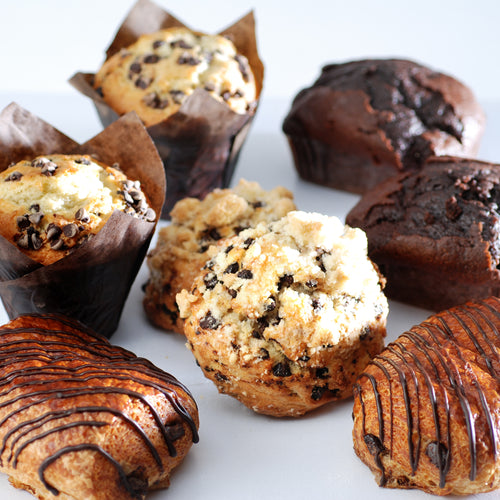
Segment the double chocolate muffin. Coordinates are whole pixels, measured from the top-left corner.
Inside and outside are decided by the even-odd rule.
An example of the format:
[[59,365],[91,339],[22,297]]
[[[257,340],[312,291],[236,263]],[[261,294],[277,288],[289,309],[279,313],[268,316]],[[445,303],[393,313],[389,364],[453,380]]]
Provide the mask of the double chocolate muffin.
[[381,60],[371,59],[325,66],[318,80],[310,87],[301,91],[294,100],[292,108],[284,122],[283,129],[288,138],[298,172],[305,180],[357,193],[363,193],[380,182],[400,172],[418,170],[430,155],[451,155],[475,157],[484,126],[484,114],[470,89],[452,77],[407,60]]
[[428,160],[420,171],[401,175],[388,180],[365,195],[347,216],[346,221],[350,226],[362,228],[367,234],[369,245],[369,256],[377,264],[387,280],[386,294],[391,298],[433,310],[441,310],[467,301],[480,299],[500,294],[500,165],[453,157],[435,157]]

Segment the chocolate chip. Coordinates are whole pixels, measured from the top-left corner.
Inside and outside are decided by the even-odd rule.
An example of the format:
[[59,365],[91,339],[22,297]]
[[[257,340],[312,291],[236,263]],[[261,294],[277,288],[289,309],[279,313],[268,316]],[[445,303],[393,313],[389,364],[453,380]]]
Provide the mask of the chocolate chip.
[[239,54],[238,54],[234,56],[234,59],[238,62],[238,66],[241,73],[244,81],[247,82],[249,81],[249,68],[248,63],[245,57]]
[[200,327],[204,329],[216,329],[220,326],[220,322],[212,315],[211,311],[207,311],[209,312],[200,320]]
[[243,243],[243,247],[244,249],[248,249],[255,240],[254,239],[249,237]]
[[38,232],[35,232],[31,234],[30,239],[32,247],[34,250],[38,250],[42,247],[43,243],[43,241],[40,237]]
[[185,434],[184,426],[180,423],[176,423],[174,424],[170,424],[165,426],[166,434],[169,440],[171,441],[175,441],[184,436]]
[[364,437],[364,441],[369,451],[372,456],[378,456],[381,452],[385,451],[385,448],[378,437],[372,434],[366,434]]
[[46,176],[50,176],[54,175],[55,172],[58,167],[54,162],[49,161],[49,162],[44,164],[41,168],[41,174]]
[[292,275],[284,275],[279,279],[278,286],[278,290],[280,290],[284,287],[288,287],[292,285],[294,283],[294,279]]
[[34,212],[39,212],[40,210],[40,205],[36,203],[35,203],[30,206],[30,210]]
[[86,165],[90,165],[91,163],[91,161],[86,158],[82,157],[75,160],[75,163],[80,164]]
[[309,288],[313,289],[317,287],[318,283],[319,282],[315,279],[311,279],[311,280],[306,281],[305,285]]
[[135,82],[135,86],[141,89],[145,89],[151,84],[152,80],[152,78],[144,77],[145,76],[140,76]]
[[137,62],[133,62],[130,66],[129,71],[134,74],[138,74],[140,73],[142,68],[141,64]]
[[211,92],[215,91],[216,86],[212,83],[210,82],[205,84],[204,89],[209,92]]
[[142,100],[147,106],[152,108],[155,109],[164,109],[168,107],[169,103],[168,99],[164,98],[161,98],[156,92],[152,92],[152,93],[145,95]]
[[232,289],[229,288],[228,291],[229,295],[233,298],[236,298],[238,292],[236,290]]
[[243,98],[244,96],[244,92],[242,90],[238,89],[233,93],[233,98]]
[[256,208],[260,208],[266,205],[265,204],[265,203],[261,201],[256,201],[251,204],[253,208],[258,209]]
[[16,221],[17,227],[21,230],[23,230],[29,227],[30,226],[30,222],[28,216],[18,216],[17,218],[16,216]]
[[193,47],[183,40],[181,39],[178,40],[170,42],[170,46],[173,48],[178,48],[189,49],[193,48]]
[[312,400],[317,401],[321,399],[325,391],[325,388],[323,387],[318,386],[314,386],[311,392],[311,399],[314,399]]
[[73,223],[70,223],[64,226],[63,226],[62,230],[65,236],[69,238],[75,237],[78,231],[77,225]]
[[145,56],[143,60],[145,64],[154,64],[158,62],[160,58],[157,54],[149,54]]
[[229,246],[225,248],[224,252],[227,254],[231,252],[234,248],[234,245],[229,245]]
[[462,213],[462,209],[459,205],[455,196],[451,196],[445,203],[446,217],[452,221],[456,220]]
[[265,360],[270,358],[269,352],[264,348],[261,348],[260,351],[261,355],[261,359]]
[[156,212],[151,208],[152,207],[148,208],[144,216],[144,219],[148,222],[154,222],[156,219]]
[[4,182],[18,181],[22,178],[23,174],[22,173],[18,171],[15,171],[11,173],[4,179]]
[[433,465],[441,469],[446,470],[445,466],[447,462],[449,456],[447,447],[442,443],[438,443],[437,441],[433,441],[427,445],[426,450],[426,454]]
[[46,236],[47,240],[52,240],[57,238],[61,235],[62,231],[60,228],[53,223],[50,223],[47,227],[46,232]]
[[189,54],[183,54],[177,59],[177,63],[180,65],[184,65],[184,64],[192,66],[196,66],[196,65],[200,64],[201,60]]
[[229,380],[228,377],[223,374],[219,372],[218,372],[214,374],[214,377],[217,381],[222,382],[226,382]]
[[224,270],[224,274],[234,274],[238,272],[239,268],[239,263],[237,262],[235,262],[231,264],[227,266],[228,267]]
[[328,371],[329,371],[327,367],[318,367],[320,368],[316,368],[316,377],[321,379],[325,379],[328,378]]
[[173,89],[169,91],[169,92],[172,97],[173,101],[177,104],[182,104],[183,101],[186,96],[185,92],[181,90],[177,90]]
[[311,303],[314,311],[319,311],[322,307],[321,302],[317,299],[312,299]]
[[55,239],[51,241],[50,245],[51,249],[56,250],[56,251],[62,249],[64,246],[64,242],[60,239]]
[[88,212],[82,207],[83,208],[79,208],[75,214],[75,219],[80,221],[83,223],[88,223],[90,220],[90,216]]
[[247,269],[242,269],[242,270],[238,272],[237,277],[244,279],[252,279],[253,277],[253,272]]
[[16,242],[18,246],[24,249],[28,249],[29,248],[29,244],[30,238],[28,234],[26,233],[24,233]]
[[46,164],[51,162],[48,158],[42,157],[40,158],[39,158],[32,160],[31,165],[32,167],[36,168],[40,168],[44,166]]
[[221,95],[222,99],[227,102],[231,97],[231,92],[227,90],[223,91],[222,90]]
[[163,46],[166,46],[167,44],[167,42],[163,40],[155,40],[152,45],[153,49],[157,49]]
[[215,273],[211,272],[206,275],[205,276],[203,280],[207,290],[212,290],[217,285],[218,281],[217,277]]
[[272,369],[273,375],[277,377],[286,377],[291,376],[291,372],[288,363],[284,362],[280,362],[276,364],[272,367]]
[[40,222],[44,216],[45,215],[41,212],[37,212],[30,214],[28,217],[29,222],[36,225],[40,223]]

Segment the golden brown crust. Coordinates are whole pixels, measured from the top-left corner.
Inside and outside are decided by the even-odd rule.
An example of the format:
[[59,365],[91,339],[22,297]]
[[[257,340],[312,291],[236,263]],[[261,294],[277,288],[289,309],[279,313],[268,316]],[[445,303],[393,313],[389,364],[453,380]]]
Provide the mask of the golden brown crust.
[[60,316],[23,316],[0,328],[0,471],[8,473],[14,486],[26,489],[41,499],[143,499],[148,490],[168,486],[171,469],[180,463],[197,437],[198,417],[196,405],[188,391],[174,378],[148,362],[94,334],[78,323]]
[[500,314],[500,299],[492,297],[483,301],[473,302],[444,311],[413,327],[374,359],[359,378],[355,387],[354,420],[353,440],[356,453],[370,468],[382,486],[393,488],[418,488],[430,493],[441,495],[451,494],[460,495],[491,491],[500,487],[500,416],[497,410],[500,404],[500,358],[498,353]]

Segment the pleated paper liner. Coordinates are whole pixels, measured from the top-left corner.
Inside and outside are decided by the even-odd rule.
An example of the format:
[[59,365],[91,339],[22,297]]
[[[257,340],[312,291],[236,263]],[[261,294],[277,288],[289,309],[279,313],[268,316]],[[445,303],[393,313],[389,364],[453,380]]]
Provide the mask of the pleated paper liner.
[[[217,101],[207,91],[200,89],[187,97],[178,112],[161,122],[148,128],[163,161],[167,180],[166,200],[162,212],[162,218],[168,219],[170,211],[177,201],[187,196],[202,198],[214,189],[228,187],[235,169],[241,148],[246,138],[255,113],[262,88],[264,68],[257,51],[254,16],[252,11],[219,34],[231,38],[239,53],[247,57],[255,78],[257,90],[257,105],[246,114],[236,114],[225,103]],[[129,13],[106,52],[106,59],[133,43],[140,35],[172,27],[188,27],[167,11],[148,0],[139,0]],[[78,72],[70,79],[70,83],[83,94],[92,99],[102,123],[107,126],[119,117],[117,113],[110,108],[93,86],[95,74]]]
[[[156,223],[136,218],[116,210],[103,227],[95,236],[55,263],[45,266],[27,257],[15,244],[0,235],[0,295],[8,315],[12,319],[22,314],[39,313],[56,313],[75,318],[94,330],[108,337],[116,330],[128,293],[146,254]],[[154,144],[142,123],[135,113],[126,114],[88,142],[80,145],[47,123],[13,102],[0,113],[0,171],[5,170],[11,163],[50,153],[73,154],[88,154],[100,161],[109,165],[117,163],[128,178],[139,181],[151,207],[159,214],[164,201],[165,181],[163,166]]]

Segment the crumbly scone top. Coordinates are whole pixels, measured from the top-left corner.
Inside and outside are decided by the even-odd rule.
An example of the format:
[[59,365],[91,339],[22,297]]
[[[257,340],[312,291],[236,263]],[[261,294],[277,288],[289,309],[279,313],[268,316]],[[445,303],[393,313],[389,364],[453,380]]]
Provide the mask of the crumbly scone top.
[[108,103],[120,114],[135,110],[147,126],[160,122],[177,111],[186,98],[197,88],[205,89],[217,100],[227,103],[234,112],[241,113],[252,112],[257,97],[254,77],[246,57],[238,53],[233,43],[224,36],[195,33],[186,28],[170,28],[153,33],[142,35],[135,43],[108,59],[96,75],[94,85]]

